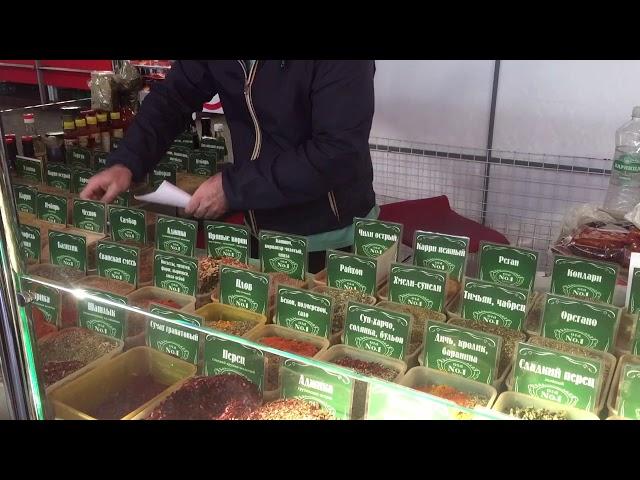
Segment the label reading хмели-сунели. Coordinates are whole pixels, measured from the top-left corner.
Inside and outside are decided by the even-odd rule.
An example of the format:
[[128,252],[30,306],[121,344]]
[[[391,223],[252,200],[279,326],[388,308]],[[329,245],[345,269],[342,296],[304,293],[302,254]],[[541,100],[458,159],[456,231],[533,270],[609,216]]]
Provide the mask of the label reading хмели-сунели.
[[41,184],[44,180],[43,167],[42,161],[34,158],[20,156],[16,156],[16,161],[17,173],[20,178],[33,181]]
[[329,338],[331,329],[332,307],[332,299],[330,297],[306,290],[283,286],[279,286],[276,298],[276,312],[275,323],[282,326],[325,338]]
[[82,147],[73,147],[67,151],[67,163],[72,167],[91,169],[92,165],[92,154],[90,150],[86,148]]
[[36,214],[37,210],[37,198],[38,192],[37,188],[24,185],[17,184],[13,186],[16,205],[18,211],[27,213]]
[[154,189],[158,187],[163,181],[169,182],[175,185],[177,182],[176,178],[177,176],[177,168],[175,164],[165,162],[161,162],[154,167],[151,172],[149,176],[149,183]]
[[46,183],[50,186],[65,191],[70,192],[72,189],[72,169],[67,165],[60,163],[49,163],[46,168]]
[[238,374],[256,385],[261,392],[264,388],[264,354],[261,350],[254,347],[244,345],[233,341],[217,337],[213,335],[207,335],[205,339],[204,354],[204,375]]
[[611,263],[585,260],[574,257],[555,256],[551,282],[550,293],[589,300],[612,304],[618,272],[618,265]]
[[250,233],[247,227],[219,222],[205,222],[205,227],[207,239],[207,247],[208,255],[215,258],[224,257],[230,257],[247,264],[250,253]]
[[189,150],[183,147],[179,147],[175,146],[168,150],[162,160],[162,163],[167,163],[175,165],[178,171],[182,172],[186,172],[189,167]]
[[519,331],[521,330],[527,313],[529,294],[528,290],[511,287],[501,286],[491,282],[465,278],[460,310],[461,316],[466,319],[485,322]]
[[39,192],[37,196],[37,218],[49,222],[59,224],[66,225],[68,212],[68,200],[66,196],[48,194]]
[[348,376],[328,371],[320,367],[308,365],[292,359],[285,359],[281,368],[282,398],[297,398],[302,400],[319,404],[337,419],[350,419],[354,385],[352,379]]
[[629,363],[623,366],[621,371],[617,397],[616,407],[620,416],[631,419],[640,420],[640,364]]
[[377,288],[377,259],[373,258],[358,256],[353,254],[329,250],[326,255],[327,285],[331,287],[349,290],[356,290],[374,296]]
[[370,351],[388,357],[404,360],[407,352],[413,318],[409,314],[387,311],[383,309],[349,301],[345,318],[343,341],[345,345],[352,346],[362,350]]
[[198,225],[196,221],[187,220],[163,215],[158,215],[156,225],[156,249],[171,253],[175,253],[189,256],[193,256],[195,252],[196,240]]
[[117,304],[113,305],[97,301],[87,297],[78,300],[78,326],[95,331],[101,334],[121,340],[125,339],[124,338],[126,310],[119,305],[127,305],[127,301],[126,297],[93,289],[86,289],[87,293],[96,297]]
[[487,384],[492,384],[497,376],[497,368],[502,346],[502,340],[500,336],[452,325],[444,325],[439,322],[427,321],[425,332],[425,345],[423,355],[423,363],[426,367],[442,371]]
[[481,242],[480,247],[480,253],[478,277],[481,280],[490,281],[503,286],[522,288],[531,291],[534,285],[537,268],[538,258],[538,253],[532,250],[507,246],[488,242]]
[[199,149],[191,152],[189,168],[189,173],[197,175],[209,177],[215,175],[217,168],[218,156],[216,151],[211,151],[204,149]]
[[195,258],[154,250],[154,268],[153,272],[154,286],[167,290],[191,296],[195,296],[197,287],[198,273],[198,263]]
[[71,188],[73,193],[80,193],[85,188],[89,181],[95,173],[91,169],[81,168],[72,168],[72,184]]
[[514,391],[561,404],[589,411],[593,411],[596,407],[601,382],[602,370],[601,360],[566,354],[556,350],[535,346],[520,342],[516,350],[516,359],[514,367]]
[[[189,326],[191,325],[200,326],[203,322],[202,317],[187,314],[183,312],[152,303],[150,306],[150,313],[162,317],[167,320],[160,320],[153,318],[149,318],[146,336],[146,344],[151,348],[171,355],[179,358],[187,362],[197,365],[199,357],[199,332]],[[177,321],[182,325],[177,325],[168,321],[169,320]]]
[[146,243],[146,214],[144,210],[123,207],[109,206],[109,219],[111,235],[114,241],[132,241],[140,243]]
[[261,270],[266,273],[275,272],[279,272],[287,274],[290,278],[306,281],[307,262],[308,260],[307,245],[307,238],[302,236],[282,234],[277,232],[265,231],[259,232],[259,249],[261,266]]
[[415,234],[414,243],[414,265],[425,267],[446,272],[454,280],[461,282],[464,276],[466,268],[466,263],[470,239],[466,237],[455,236],[417,230]]
[[22,279],[24,291],[30,293],[32,297],[30,304],[33,309],[35,307],[39,309],[46,322],[58,326],[61,310],[61,294],[58,289],[51,287],[24,278]]
[[397,260],[398,248],[399,243],[402,237],[402,225],[398,223],[386,222],[361,218],[354,218],[354,243],[353,252],[357,255],[376,258],[385,253],[389,248],[394,247],[396,250],[394,260]]
[[235,306],[258,314],[267,315],[268,311],[269,285],[270,279],[268,274],[249,271],[224,265],[220,265],[220,302],[224,304]]
[[103,202],[77,199],[73,199],[73,207],[72,212],[73,226],[80,229],[90,231],[96,233],[105,233],[106,213],[106,206]]
[[414,266],[398,263],[391,265],[389,280],[389,300],[398,303],[417,306],[423,308],[440,312],[444,309],[445,302],[447,277],[447,273],[433,270],[425,267]]
[[542,336],[569,343],[575,344],[597,350],[610,352],[613,350],[620,317],[620,308],[614,306],[598,303],[593,303],[578,299],[565,297],[547,293],[542,316]]
[[50,258],[50,262],[55,265],[65,266],[86,272],[87,264],[87,244],[85,236],[50,230],[48,235],[48,239]]
[[140,248],[135,246],[124,245],[113,242],[105,241],[99,241],[96,248],[97,264],[97,271],[98,275],[106,278],[122,281],[137,286],[139,274]]
[[24,258],[34,260],[39,263],[41,254],[41,232],[39,227],[23,224],[20,225],[21,241],[21,247]]

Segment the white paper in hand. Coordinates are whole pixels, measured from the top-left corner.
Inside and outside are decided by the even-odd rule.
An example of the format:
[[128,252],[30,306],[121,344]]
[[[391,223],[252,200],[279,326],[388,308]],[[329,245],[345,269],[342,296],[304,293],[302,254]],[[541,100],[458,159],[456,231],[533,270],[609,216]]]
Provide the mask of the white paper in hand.
[[139,195],[134,195],[135,199],[147,202],[181,208],[185,208],[191,199],[191,195],[169,182],[163,181],[157,189],[156,191],[147,194]]

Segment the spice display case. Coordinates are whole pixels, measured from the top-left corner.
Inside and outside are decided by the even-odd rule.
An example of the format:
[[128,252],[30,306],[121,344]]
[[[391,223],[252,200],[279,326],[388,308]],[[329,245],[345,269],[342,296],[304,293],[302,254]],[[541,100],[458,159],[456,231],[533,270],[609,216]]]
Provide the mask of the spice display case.
[[512,410],[521,409],[533,409],[536,420],[546,420],[553,416],[553,412],[559,414],[567,420],[600,420],[597,416],[590,412],[561,405],[551,401],[541,399],[516,392],[503,392],[498,398],[493,406],[493,410],[512,416]]

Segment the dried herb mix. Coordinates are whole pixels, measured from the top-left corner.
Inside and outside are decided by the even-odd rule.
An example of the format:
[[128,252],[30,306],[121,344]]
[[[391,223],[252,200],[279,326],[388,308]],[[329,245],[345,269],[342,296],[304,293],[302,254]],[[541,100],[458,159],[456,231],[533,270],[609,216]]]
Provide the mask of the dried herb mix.
[[75,327],[63,329],[40,342],[39,346],[40,354],[44,362],[55,362],[78,361],[87,364],[114,350],[117,346],[117,342],[114,340],[87,329]]
[[408,354],[411,355],[422,346],[424,339],[424,331],[427,320],[439,321],[443,322],[446,321],[446,316],[442,313],[412,305],[408,305],[391,302],[385,302],[378,305],[380,308],[401,313],[411,314],[413,318]]
[[379,363],[360,360],[347,356],[345,356],[338,359],[331,360],[331,362],[340,366],[352,369],[363,375],[374,377],[388,381],[393,381],[397,376],[399,372],[393,368],[387,367]]
[[436,396],[453,402],[463,407],[472,409],[477,406],[482,406],[488,404],[488,398],[480,395],[463,392],[453,387],[446,385],[427,385],[412,387],[416,390]]
[[140,375],[132,377],[126,385],[118,391],[105,398],[103,402],[86,412],[91,416],[97,419],[114,420],[122,418],[155,397],[167,388],[167,386],[156,381],[152,375]]
[[226,319],[211,320],[205,319],[205,326],[217,330],[237,336],[241,336],[245,334],[258,324],[258,322],[253,320],[224,320]]
[[516,417],[523,420],[567,420],[566,413],[542,408],[529,407],[521,408],[519,407],[510,409],[509,415]]
[[374,305],[375,303],[375,299],[367,294],[354,290],[345,290],[329,287],[317,287],[312,290],[331,297],[333,301],[332,333],[337,333],[343,329],[346,313],[347,305],[349,301],[357,302]]
[[220,265],[224,265],[246,269],[252,269],[250,266],[231,257],[221,257],[217,258],[206,256],[198,257],[198,294],[204,294],[212,292],[217,286],[219,282]]
[[267,403],[249,415],[248,420],[332,420],[336,418],[333,415],[318,404],[291,397],[290,399],[282,399]]

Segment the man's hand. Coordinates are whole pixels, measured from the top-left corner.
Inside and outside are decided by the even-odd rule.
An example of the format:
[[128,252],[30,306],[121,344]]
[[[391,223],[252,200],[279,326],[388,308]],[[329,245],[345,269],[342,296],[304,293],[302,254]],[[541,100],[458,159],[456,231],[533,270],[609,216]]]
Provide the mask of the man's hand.
[[222,215],[227,212],[228,206],[222,183],[222,174],[219,173],[205,181],[196,191],[193,195],[189,203],[185,209],[185,213],[196,218],[209,219],[214,219]]
[[80,198],[86,200],[98,200],[107,203],[111,203],[118,195],[127,190],[130,186],[132,178],[132,172],[126,167],[122,165],[115,165],[93,176],[87,184],[80,194]]

